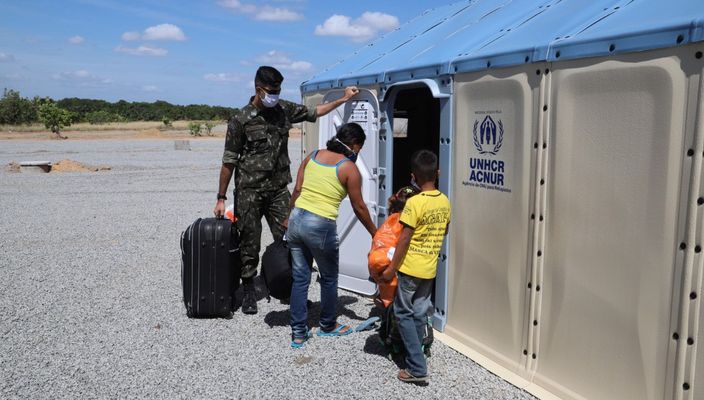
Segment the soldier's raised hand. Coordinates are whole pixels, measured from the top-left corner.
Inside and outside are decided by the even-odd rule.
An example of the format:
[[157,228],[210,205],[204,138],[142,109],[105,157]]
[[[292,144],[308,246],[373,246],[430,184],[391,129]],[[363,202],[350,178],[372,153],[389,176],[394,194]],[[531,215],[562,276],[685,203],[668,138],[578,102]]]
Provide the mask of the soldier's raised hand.
[[355,86],[350,86],[345,88],[345,93],[344,98],[347,100],[351,99],[353,97],[359,93],[359,89]]

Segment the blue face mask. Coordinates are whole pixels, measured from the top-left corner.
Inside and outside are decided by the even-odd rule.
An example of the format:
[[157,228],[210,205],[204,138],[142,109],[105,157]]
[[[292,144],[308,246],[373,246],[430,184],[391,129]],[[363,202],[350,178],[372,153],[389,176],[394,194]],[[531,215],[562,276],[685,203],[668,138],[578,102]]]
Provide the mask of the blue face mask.
[[355,163],[358,157],[358,153],[355,152],[349,147],[344,143],[337,138],[335,138],[335,140],[344,146],[351,154],[352,155],[345,156],[351,161]]

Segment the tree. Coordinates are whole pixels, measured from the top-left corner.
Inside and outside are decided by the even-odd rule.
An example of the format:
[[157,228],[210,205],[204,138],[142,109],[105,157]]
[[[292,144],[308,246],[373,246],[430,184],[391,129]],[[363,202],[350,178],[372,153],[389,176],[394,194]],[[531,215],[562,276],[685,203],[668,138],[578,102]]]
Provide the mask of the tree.
[[55,103],[46,103],[39,106],[38,111],[39,120],[59,138],[65,139],[66,137],[61,135],[60,130],[71,125],[72,117],[72,113],[64,109],[60,108]]
[[11,125],[28,124],[36,120],[36,108],[31,100],[21,97],[19,91],[4,89],[3,96],[0,100],[0,124],[7,124]]

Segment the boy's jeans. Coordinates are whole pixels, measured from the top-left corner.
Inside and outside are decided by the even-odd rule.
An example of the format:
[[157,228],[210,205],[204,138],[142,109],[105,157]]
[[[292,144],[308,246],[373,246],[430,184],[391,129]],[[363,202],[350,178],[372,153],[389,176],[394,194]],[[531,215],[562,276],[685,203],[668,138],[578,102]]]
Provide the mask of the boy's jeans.
[[433,279],[424,279],[411,276],[398,272],[398,284],[396,297],[393,305],[395,314],[397,318],[399,332],[406,349],[406,360],[407,370],[416,377],[428,376],[426,360],[421,345],[428,319],[427,315],[432,306],[431,297]]
[[317,262],[320,277],[321,299],[320,328],[324,331],[332,331],[336,325],[336,311],[339,264],[339,243],[335,221],[296,207],[291,213],[288,226],[287,238],[292,258],[292,268],[293,282],[290,303],[291,325],[293,338],[305,338],[308,330],[307,321],[307,302],[313,259]]

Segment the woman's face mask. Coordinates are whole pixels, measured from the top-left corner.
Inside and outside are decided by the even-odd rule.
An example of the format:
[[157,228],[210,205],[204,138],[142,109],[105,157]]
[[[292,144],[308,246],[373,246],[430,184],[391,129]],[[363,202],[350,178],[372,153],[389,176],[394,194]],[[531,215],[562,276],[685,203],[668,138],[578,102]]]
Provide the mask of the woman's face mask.
[[353,162],[357,162],[356,161],[358,157],[358,153],[354,152],[351,148],[337,138],[335,138],[335,140],[344,146],[351,154],[351,155],[346,156],[347,158]]

